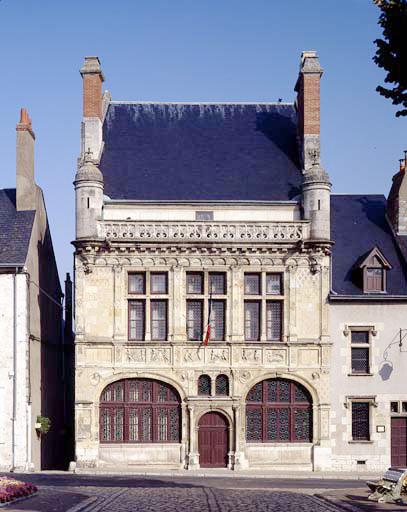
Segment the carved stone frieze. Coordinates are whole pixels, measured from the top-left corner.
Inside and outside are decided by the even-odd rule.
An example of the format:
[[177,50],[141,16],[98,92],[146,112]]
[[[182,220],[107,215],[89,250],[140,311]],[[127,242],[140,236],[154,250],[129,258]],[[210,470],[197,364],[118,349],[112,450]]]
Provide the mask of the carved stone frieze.
[[138,221],[112,222],[101,221],[98,225],[98,233],[100,237],[109,240],[128,240],[142,242],[146,241],[181,242],[195,242],[199,241],[216,242],[228,242],[232,241],[249,242],[298,241],[304,238],[304,222],[274,222],[252,223],[228,222],[209,222],[205,223],[189,221],[185,222],[142,222]]

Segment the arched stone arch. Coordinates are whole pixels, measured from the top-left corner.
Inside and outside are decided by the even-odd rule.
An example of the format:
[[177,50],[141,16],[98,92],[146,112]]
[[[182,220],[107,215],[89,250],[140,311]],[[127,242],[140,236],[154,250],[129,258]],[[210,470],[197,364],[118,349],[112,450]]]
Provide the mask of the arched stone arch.
[[199,422],[202,417],[206,414],[212,412],[217,412],[221,414],[226,418],[228,422],[229,428],[231,428],[233,424],[233,418],[229,411],[222,407],[218,406],[212,406],[212,405],[199,411],[196,415],[195,424],[196,422],[196,428],[198,428]]
[[99,404],[101,395],[103,391],[108,385],[120,380],[127,379],[150,379],[164,382],[174,387],[180,396],[181,402],[185,401],[187,393],[183,386],[179,382],[172,378],[158,372],[132,371],[127,372],[122,372],[103,378],[103,376],[95,387],[94,400],[94,404]]
[[246,400],[247,395],[252,388],[258,383],[265,380],[272,379],[283,379],[296,382],[304,387],[310,394],[314,408],[315,407],[320,405],[319,395],[315,387],[307,380],[301,376],[295,374],[284,372],[278,372],[278,375],[275,371],[273,372],[267,372],[249,381],[242,386],[242,398]]

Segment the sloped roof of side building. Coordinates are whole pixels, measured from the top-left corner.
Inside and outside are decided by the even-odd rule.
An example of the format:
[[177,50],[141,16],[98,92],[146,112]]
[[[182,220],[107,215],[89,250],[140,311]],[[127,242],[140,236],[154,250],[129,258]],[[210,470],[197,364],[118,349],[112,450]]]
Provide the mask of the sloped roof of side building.
[[0,265],[5,266],[21,266],[25,264],[33,225],[35,216],[35,211],[16,211],[16,189],[2,189],[0,192]]
[[386,217],[386,210],[387,202],[384,195],[331,195],[331,238],[335,243],[332,249],[332,288],[333,294],[358,297],[373,297],[374,294],[364,294],[357,275],[359,259],[377,247],[392,267],[387,271],[386,282],[386,293],[379,296],[407,296],[407,252],[403,253],[402,240],[407,238],[395,236]]
[[110,102],[103,126],[104,147],[100,165],[104,178],[104,192],[111,199],[126,200],[192,201],[196,200],[253,201],[289,201],[300,193],[301,173],[298,158],[296,123],[296,111],[293,104],[262,104],[144,103]]

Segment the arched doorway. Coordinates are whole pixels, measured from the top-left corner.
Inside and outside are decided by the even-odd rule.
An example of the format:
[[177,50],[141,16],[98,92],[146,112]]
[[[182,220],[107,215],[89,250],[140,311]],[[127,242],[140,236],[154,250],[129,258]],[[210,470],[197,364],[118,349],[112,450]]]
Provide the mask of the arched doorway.
[[198,444],[200,467],[227,467],[228,463],[229,439],[229,427],[227,419],[221,413],[213,411],[205,414],[199,419]]

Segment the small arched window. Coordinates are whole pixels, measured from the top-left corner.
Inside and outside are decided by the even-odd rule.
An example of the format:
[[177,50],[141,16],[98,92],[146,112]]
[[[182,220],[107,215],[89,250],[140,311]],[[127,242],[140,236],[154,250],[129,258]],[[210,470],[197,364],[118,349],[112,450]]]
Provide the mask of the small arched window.
[[228,396],[229,394],[229,380],[227,376],[222,374],[216,377],[215,390],[216,388],[216,395],[221,396]]
[[180,425],[181,421],[180,398],[176,390],[168,384],[150,379],[126,379],[112,383],[102,391],[100,403],[100,442],[105,443],[123,443],[180,442]]
[[207,375],[201,375],[198,380],[198,395],[203,396],[210,396],[211,394],[211,378]]

